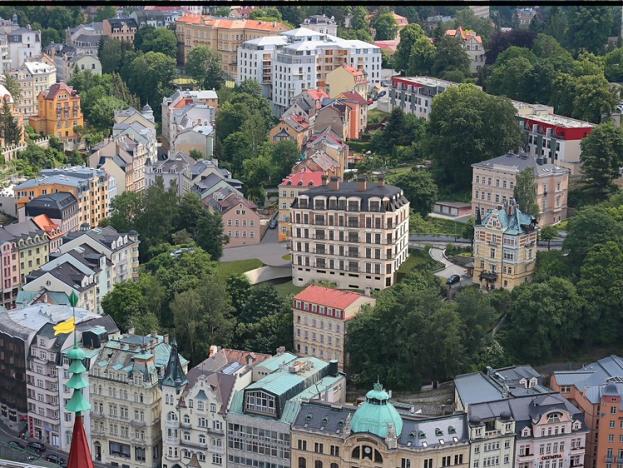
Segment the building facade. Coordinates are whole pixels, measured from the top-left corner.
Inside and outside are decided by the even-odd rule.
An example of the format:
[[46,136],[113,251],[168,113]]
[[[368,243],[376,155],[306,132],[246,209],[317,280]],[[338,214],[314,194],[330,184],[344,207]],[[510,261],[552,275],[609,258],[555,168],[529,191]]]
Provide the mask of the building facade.
[[257,210],[257,206],[245,198],[233,193],[220,200],[212,198],[209,206],[222,216],[223,230],[228,239],[224,247],[237,247],[245,245],[254,245],[260,243],[262,231],[260,222],[261,218]]
[[420,118],[428,119],[431,111],[433,98],[437,95],[445,91],[448,87],[457,85],[457,83],[445,80],[423,76],[408,77],[392,76],[389,91],[389,95],[390,109],[399,108],[405,113],[413,114]]
[[537,226],[534,218],[521,212],[512,199],[507,205],[499,209],[490,210],[482,219],[477,215],[474,231],[473,249],[474,255],[474,262],[473,281],[485,289],[511,289],[529,281],[534,273],[536,264],[537,240]]
[[112,18],[102,20],[102,32],[104,36],[121,41],[122,42],[134,43],[134,38],[138,28],[138,24],[134,18]]
[[80,97],[76,90],[64,83],[55,83],[46,91],[40,93],[37,98],[38,102],[38,113],[29,119],[30,124],[33,128],[37,132],[56,137],[64,141],[75,141],[78,136],[75,131],[76,127],[82,127],[84,124],[83,116],[80,105]]
[[0,277],[1,281],[0,285],[2,293],[2,306],[8,309],[15,308],[15,302],[21,282],[20,264],[17,245],[15,237],[11,234],[3,230],[0,230],[0,258],[2,261],[2,265]]
[[348,66],[342,65],[327,74],[325,87],[330,98],[337,98],[341,93],[353,91],[360,95],[363,99],[367,99],[368,93],[368,82],[366,74],[363,69],[358,69]]
[[458,40],[470,59],[470,72],[474,74],[478,73],[485,63],[485,50],[483,46],[482,38],[473,31],[465,29],[459,26],[457,29],[450,29],[445,32],[446,36],[452,37]]
[[[218,96],[214,90],[178,90],[172,96],[164,97],[161,104],[162,126],[162,133],[164,138],[172,145],[177,134],[190,127],[200,124],[206,124],[213,125],[215,120],[216,112],[218,105]],[[186,122],[190,120],[190,125]]]
[[347,330],[348,321],[356,316],[364,305],[373,306],[377,300],[358,293],[347,291],[343,291],[315,285],[310,285],[294,296],[292,304],[294,347],[297,354],[301,356],[314,356],[320,359],[337,360],[339,369],[343,369],[348,366],[348,356],[346,352]]
[[292,255],[293,283],[299,287],[311,281],[331,281],[341,289],[380,290],[395,284],[399,267],[408,258],[409,202],[398,187],[384,184],[383,178],[376,184],[370,184],[363,178],[355,182],[343,182],[334,177],[330,183],[299,193],[292,206]]
[[33,218],[42,215],[44,215],[59,225],[62,232],[67,233],[79,229],[79,203],[75,196],[68,192],[55,192],[48,194],[39,196],[26,203],[24,207],[25,217],[29,217]]
[[323,14],[321,15],[313,15],[304,19],[303,23],[300,24],[300,27],[305,28],[324,34],[330,35],[337,36],[337,24],[334,17],[328,17]]
[[278,207],[279,205],[278,224],[279,233],[278,237],[280,241],[286,241],[290,239],[292,235],[291,216],[291,208],[292,204],[297,197],[299,193],[313,187],[321,186],[323,173],[320,171],[309,171],[305,170],[303,171],[291,174],[282,180],[278,187],[279,193]]
[[9,73],[18,83],[20,87],[20,96],[17,102],[17,109],[23,116],[28,117],[38,114],[38,107],[39,103],[38,98],[39,94],[46,91],[56,83],[56,67],[48,63],[40,61],[27,61],[19,68]]
[[21,28],[16,23],[9,27],[7,34],[8,46],[8,56],[9,54],[12,69],[16,69],[20,67],[27,61],[40,56],[42,51],[41,46],[41,31],[32,29],[29,24],[26,28]]
[[20,276],[20,282],[25,283],[28,274],[37,269],[48,261],[50,249],[50,240],[44,231],[39,228],[32,220],[26,220],[22,222],[7,225],[1,228],[14,237],[18,255]]
[[569,177],[569,170],[554,164],[545,163],[543,159],[537,159],[525,153],[518,154],[510,152],[496,158],[472,164],[472,214],[479,210],[481,218],[490,210],[509,202],[514,196],[514,190],[517,177],[523,170],[531,170],[535,178],[536,203],[539,209],[537,217],[540,227],[558,223],[567,217],[567,204]]

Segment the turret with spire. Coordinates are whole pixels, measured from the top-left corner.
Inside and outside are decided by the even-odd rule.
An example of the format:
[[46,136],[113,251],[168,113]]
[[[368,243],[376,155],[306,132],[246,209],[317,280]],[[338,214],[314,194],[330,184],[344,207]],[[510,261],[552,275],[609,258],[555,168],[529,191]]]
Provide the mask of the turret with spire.
[[161,383],[162,386],[173,387],[178,395],[181,390],[188,382],[181,363],[178,351],[176,340],[174,338],[171,343],[171,350],[168,363]]

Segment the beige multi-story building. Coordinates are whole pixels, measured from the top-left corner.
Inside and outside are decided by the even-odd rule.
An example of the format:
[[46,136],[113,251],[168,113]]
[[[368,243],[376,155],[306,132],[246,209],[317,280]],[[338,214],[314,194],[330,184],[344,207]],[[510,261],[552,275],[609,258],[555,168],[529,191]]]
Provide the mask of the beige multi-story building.
[[567,217],[567,203],[569,176],[569,170],[556,165],[547,163],[542,159],[538,159],[524,153],[517,154],[510,152],[496,158],[472,164],[473,171],[472,186],[472,212],[479,210],[482,218],[488,210],[499,207],[513,198],[517,177],[522,171],[529,170],[533,172],[535,179],[536,202],[540,212],[536,215],[540,226],[555,224]]
[[459,27],[456,29],[450,29],[445,32],[446,36],[454,37],[458,40],[470,59],[470,73],[478,73],[485,63],[485,50],[483,46],[482,38],[473,31]]
[[26,118],[38,114],[38,98],[39,94],[48,90],[52,85],[56,83],[56,69],[54,65],[41,61],[28,61],[16,70],[10,72],[11,76],[16,79],[20,87],[20,95],[16,106],[18,111]]
[[[175,347],[170,345],[166,336],[154,335],[141,336],[127,334],[119,338],[110,340],[102,349],[96,362],[91,368],[89,374],[91,409],[91,428],[94,460],[109,466],[130,466],[140,468],[159,467],[161,463],[162,434],[160,421],[162,401],[162,392],[159,384],[172,354],[177,354]],[[187,361],[179,355],[181,369],[187,372]]]
[[300,172],[291,174],[282,180],[278,187],[279,195],[279,199],[278,203],[279,211],[278,217],[279,241],[285,241],[291,239],[291,206],[294,201],[300,192],[307,190],[312,187],[316,187],[321,185],[323,172],[319,171],[314,171],[304,170]]
[[287,30],[287,26],[279,22],[244,19],[214,18],[208,16],[186,15],[176,20],[176,33],[183,63],[186,63],[190,51],[197,46],[205,46],[216,52],[221,62],[223,70],[232,78],[237,77],[237,51],[243,42],[254,39],[275,34]]
[[478,214],[474,228],[474,235],[473,248],[474,259],[473,282],[486,289],[511,289],[529,281],[534,273],[536,264],[537,240],[537,226],[534,218],[520,211],[514,200],[510,200],[503,208],[489,210],[482,220]]
[[340,289],[381,290],[396,284],[398,267],[408,258],[409,203],[400,188],[385,184],[383,177],[375,184],[370,183],[363,177],[355,182],[343,182],[334,176],[328,184],[325,176],[325,184],[299,193],[292,206],[292,276],[294,285],[302,286],[312,281],[331,281]]
[[112,18],[110,19],[104,19],[102,23],[102,31],[104,36],[124,42],[133,43],[135,35],[138,29],[138,24],[134,18]]
[[339,368],[343,369],[348,366],[348,356],[346,352],[347,330],[348,321],[354,318],[360,311],[364,305],[375,305],[376,299],[351,291],[345,291],[314,285],[310,285],[294,297],[292,306],[293,314],[294,344],[297,354],[303,356],[313,356],[327,360],[337,360]]
[[450,467],[466,468],[470,466],[469,451],[469,439],[465,412],[437,418],[428,418],[410,413],[409,408],[392,404],[389,393],[378,382],[366,395],[365,401],[360,406],[344,405],[332,405],[317,401],[304,402],[292,426],[292,467],[305,468],[369,467],[384,468],[427,468]]

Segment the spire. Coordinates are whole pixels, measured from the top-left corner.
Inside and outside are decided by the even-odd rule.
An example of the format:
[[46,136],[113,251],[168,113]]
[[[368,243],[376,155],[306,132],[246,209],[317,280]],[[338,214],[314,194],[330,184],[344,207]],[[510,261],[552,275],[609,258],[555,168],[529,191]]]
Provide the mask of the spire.
[[175,339],[173,339],[171,343],[171,350],[168,363],[165,372],[162,382],[162,386],[174,387],[178,393],[182,386],[188,383],[180,359]]
[[86,434],[83,423],[83,417],[77,412],[74,424],[68,463],[66,468],[94,468],[94,464],[92,458]]

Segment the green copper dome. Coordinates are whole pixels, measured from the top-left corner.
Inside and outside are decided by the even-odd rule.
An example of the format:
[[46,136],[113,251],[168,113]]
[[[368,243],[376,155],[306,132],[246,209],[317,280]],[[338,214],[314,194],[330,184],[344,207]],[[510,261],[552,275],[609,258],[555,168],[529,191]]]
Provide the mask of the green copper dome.
[[398,412],[395,408],[389,401],[389,394],[385,391],[380,383],[375,383],[373,389],[366,394],[366,400],[355,412],[352,418],[351,429],[351,433],[370,433],[382,438],[386,438],[389,432],[390,426],[393,426],[396,436],[400,436],[402,430],[403,424],[402,420]]

